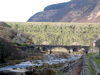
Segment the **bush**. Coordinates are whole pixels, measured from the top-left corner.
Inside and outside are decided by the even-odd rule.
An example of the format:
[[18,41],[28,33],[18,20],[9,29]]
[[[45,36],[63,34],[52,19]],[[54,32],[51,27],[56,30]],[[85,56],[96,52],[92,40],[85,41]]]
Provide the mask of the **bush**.
[[0,38],[0,63],[5,63],[7,61],[4,61],[10,58],[15,59],[21,58],[21,54],[20,51],[15,48],[12,43],[8,42],[2,38]]

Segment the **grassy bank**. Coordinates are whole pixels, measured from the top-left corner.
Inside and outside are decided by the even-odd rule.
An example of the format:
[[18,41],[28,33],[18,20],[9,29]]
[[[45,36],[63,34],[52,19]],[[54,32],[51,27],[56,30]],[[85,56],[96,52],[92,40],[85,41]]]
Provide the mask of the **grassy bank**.
[[86,54],[86,58],[88,63],[88,68],[90,72],[90,75],[94,75],[94,69],[93,69],[89,59],[90,56],[92,56],[92,54],[88,54],[87,56]]
[[100,70],[100,59],[96,59],[96,56],[99,54],[94,54],[93,59],[94,61],[97,65]]
[[100,59],[96,59],[96,56],[99,54],[93,53],[89,53],[91,54],[87,54],[86,57],[86,58],[88,62],[88,68],[90,71],[90,75],[94,75],[94,71],[90,62],[89,57],[91,57],[91,55],[94,61],[97,65],[100,70]]

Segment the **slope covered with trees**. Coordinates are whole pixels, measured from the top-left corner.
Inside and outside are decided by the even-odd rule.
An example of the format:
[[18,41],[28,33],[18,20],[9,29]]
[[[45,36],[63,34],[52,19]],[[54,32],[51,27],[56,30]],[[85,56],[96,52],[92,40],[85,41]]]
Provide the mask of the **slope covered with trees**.
[[35,45],[36,44],[41,44],[45,41],[46,41],[52,45],[70,45],[74,42],[77,42],[82,45],[90,45],[93,40],[93,38],[96,38],[94,37],[100,35],[100,31],[99,33],[100,28],[100,24],[98,23],[57,23],[41,22],[18,22],[20,23],[14,22],[7,22],[8,25],[12,27],[12,28],[17,30],[23,32],[31,34],[30,38],[31,38]]

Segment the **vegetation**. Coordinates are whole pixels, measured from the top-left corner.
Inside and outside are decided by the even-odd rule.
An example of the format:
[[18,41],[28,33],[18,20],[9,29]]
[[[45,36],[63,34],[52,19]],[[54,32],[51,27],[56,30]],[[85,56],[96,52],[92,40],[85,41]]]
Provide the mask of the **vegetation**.
[[62,75],[62,73],[58,71],[57,70],[56,75]]
[[100,59],[96,59],[96,56],[99,54],[95,53],[89,53],[91,54],[87,54],[86,57],[88,61],[88,67],[90,71],[90,75],[94,75],[94,71],[91,64],[89,60],[89,58],[91,55],[94,61],[97,65],[100,70]]
[[95,56],[93,59],[96,63],[99,69],[100,69],[100,59],[96,59]]
[[[18,32],[17,30],[13,29],[11,29],[10,26],[3,22],[0,22],[0,37],[4,38],[6,41],[12,42],[12,41],[17,43],[18,40],[20,40],[22,38],[26,39],[26,41],[22,41],[22,42],[26,42],[26,43],[32,43],[32,40],[29,38],[30,34],[26,34],[24,32]],[[20,35],[20,37],[18,37],[18,34]],[[17,41],[16,40],[14,40],[16,37]],[[21,41],[20,41],[21,42]],[[23,43],[24,44],[24,43]]]
[[94,75],[95,73],[94,74],[94,69],[93,69],[91,64],[89,58],[92,54],[88,54],[86,57],[88,64],[88,68],[90,72],[90,75]]
[[[31,43],[34,44],[30,41],[32,40],[28,37],[31,36],[29,34],[21,33],[20,32],[21,36],[21,37],[27,39],[25,42],[26,43],[20,43],[16,42],[16,41],[12,43],[12,41],[15,37],[16,39],[17,34],[19,34],[19,32],[16,30],[10,28],[10,26],[3,22],[0,22],[0,63],[4,63],[9,61],[10,60],[17,60],[15,59],[19,60],[26,57],[26,56],[30,56],[32,54],[28,54],[30,53],[24,51],[20,48],[16,47],[19,46],[29,47],[29,44]],[[18,39],[17,39],[17,40],[21,41]]]
[[12,43],[17,46],[22,46],[29,47],[29,45],[25,44],[21,44],[16,42]]
[[0,26],[6,27],[10,28],[11,27],[4,22],[0,22]]
[[11,41],[11,39],[15,37],[17,33],[18,32],[10,29],[10,28],[3,26],[0,25],[0,37],[1,37],[7,40],[7,41]]
[[[99,69],[100,67],[100,59],[97,59],[96,56],[98,56],[98,54],[96,53],[91,53],[87,55],[88,57],[92,56],[93,60],[94,60],[98,67]],[[100,56],[100,55],[99,55],[99,56]]]
[[0,38],[0,63],[5,63],[7,61],[5,60],[12,59],[17,59],[21,58],[21,56],[19,52],[20,52],[20,51],[13,47],[13,45],[9,42],[8,42],[2,38]]
[[37,45],[44,43],[42,42],[46,41],[52,45],[72,45],[73,42],[77,42],[81,45],[91,45],[91,43],[96,36],[100,35],[100,31],[99,33],[100,28],[100,24],[98,23],[58,23],[52,22],[54,23],[44,22],[7,22],[8,25],[12,28],[17,30],[21,32],[24,32],[32,35],[30,37],[34,43],[35,44],[39,44]]

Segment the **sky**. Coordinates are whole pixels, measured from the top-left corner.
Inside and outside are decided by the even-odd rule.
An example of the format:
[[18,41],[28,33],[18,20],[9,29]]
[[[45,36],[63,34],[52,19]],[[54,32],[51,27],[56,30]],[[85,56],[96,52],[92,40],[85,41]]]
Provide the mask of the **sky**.
[[0,0],[0,21],[9,22],[25,22],[32,16],[36,13],[42,11],[43,11],[44,8],[49,5],[54,4],[65,2],[69,1],[71,0]]

